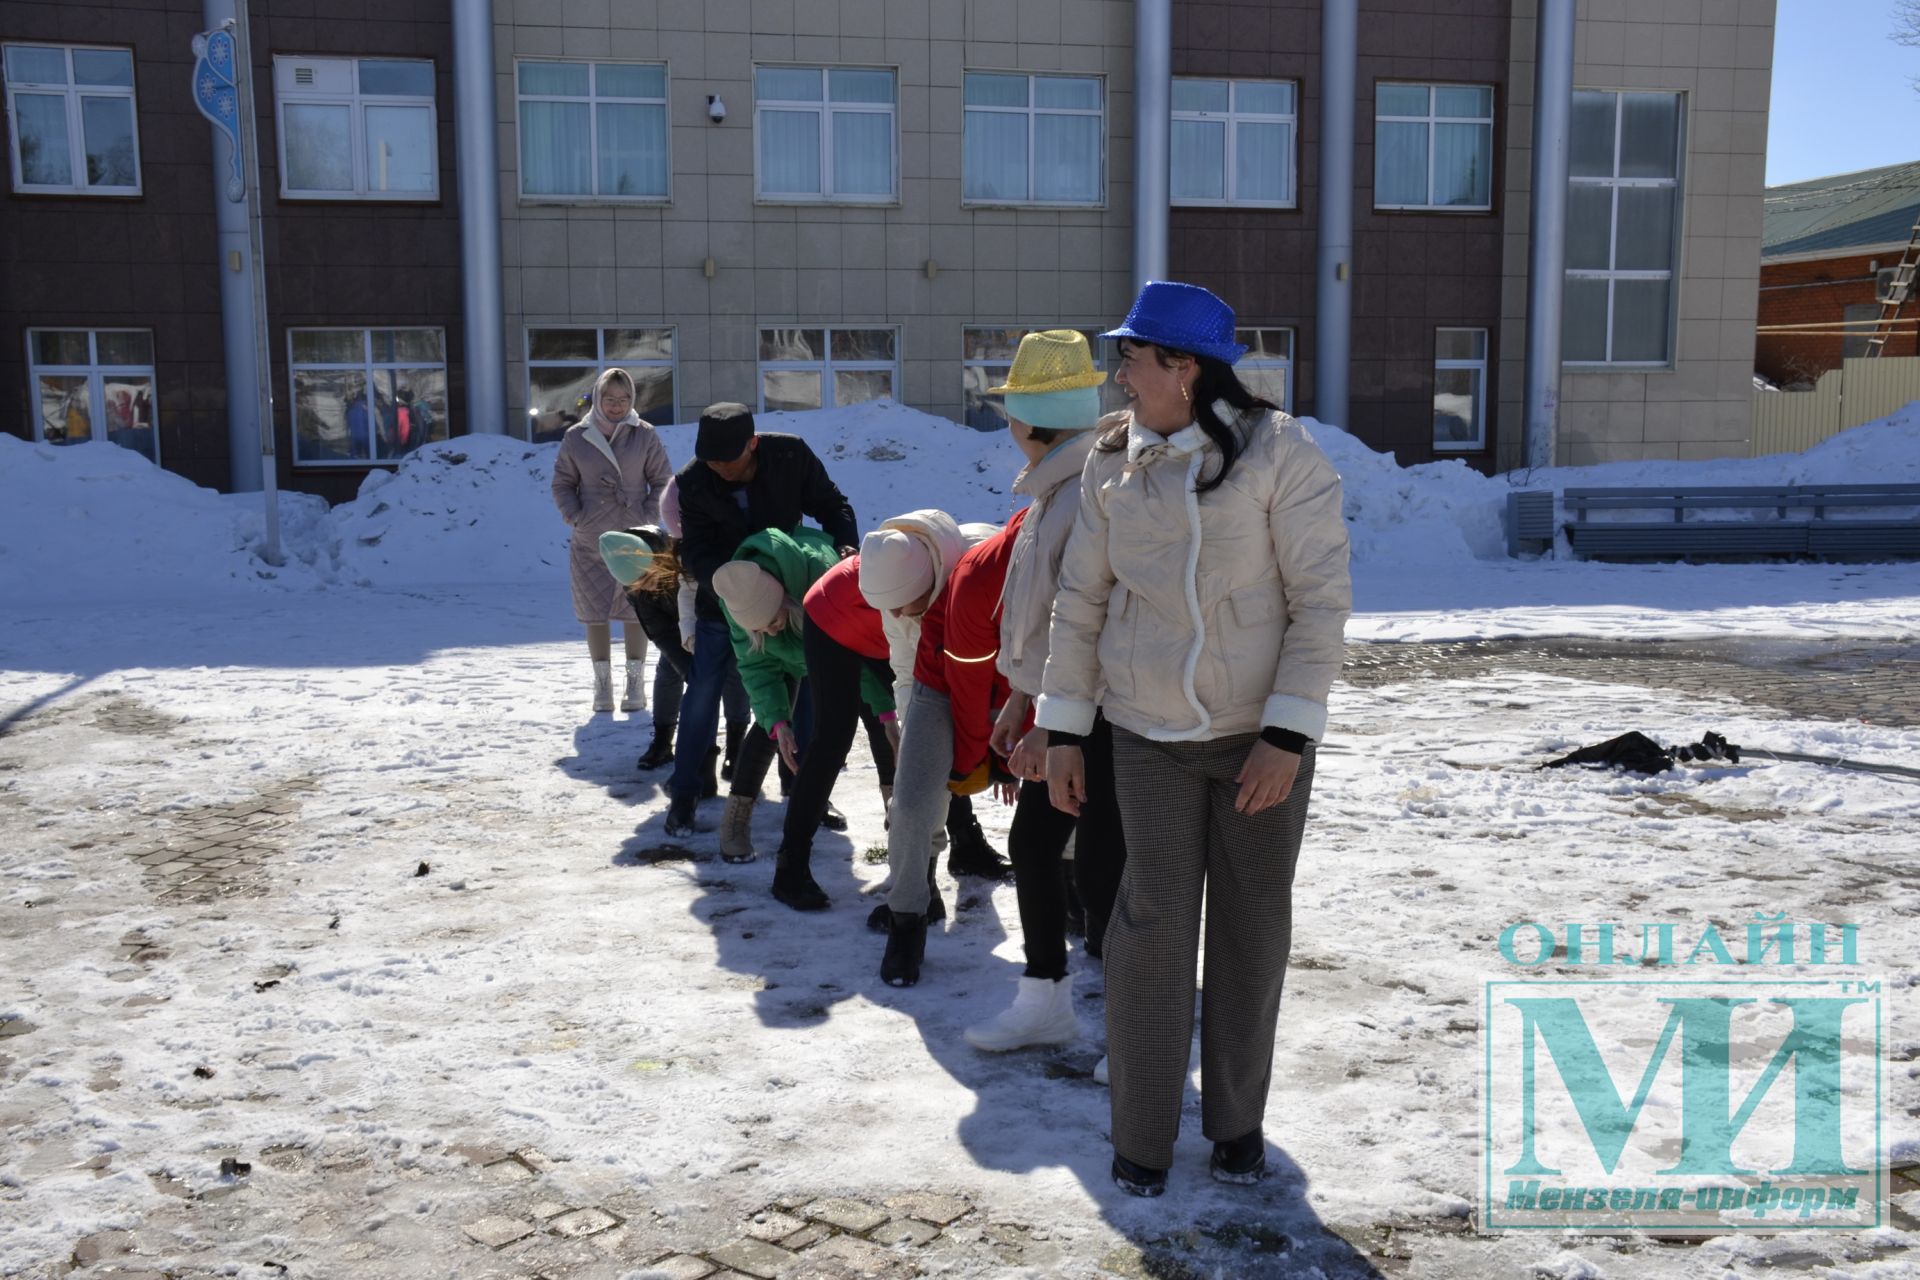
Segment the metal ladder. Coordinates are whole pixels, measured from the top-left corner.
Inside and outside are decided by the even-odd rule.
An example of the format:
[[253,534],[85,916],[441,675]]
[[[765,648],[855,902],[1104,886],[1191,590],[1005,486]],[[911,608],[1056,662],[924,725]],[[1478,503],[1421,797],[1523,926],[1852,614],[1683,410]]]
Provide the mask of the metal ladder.
[[1909,241],[1898,264],[1894,267],[1892,277],[1881,301],[1881,311],[1873,332],[1867,340],[1865,354],[1868,358],[1881,356],[1891,335],[1891,329],[1912,292],[1917,270],[1920,270],[1920,219],[1917,219],[1910,233]]

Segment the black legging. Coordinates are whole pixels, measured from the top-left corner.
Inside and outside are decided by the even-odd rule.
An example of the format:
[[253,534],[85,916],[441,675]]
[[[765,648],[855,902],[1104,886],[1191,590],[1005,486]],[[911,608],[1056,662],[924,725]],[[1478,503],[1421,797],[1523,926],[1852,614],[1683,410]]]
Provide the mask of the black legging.
[[1101,716],[1082,744],[1087,794],[1079,820],[1051,806],[1046,782],[1028,780],[1022,785],[1009,835],[1009,851],[1015,874],[1017,899],[1027,962],[1024,976],[1056,980],[1066,977],[1066,884],[1062,855],[1069,837],[1078,830],[1073,874],[1087,917],[1086,943],[1090,953],[1099,955],[1127,857],[1114,781],[1111,728]]
[[809,616],[802,634],[812,712],[812,740],[803,753],[801,767],[788,797],[782,845],[794,852],[810,849],[813,834],[825,813],[835,781],[844,766],[859,723],[866,720],[870,745],[883,787],[891,784],[894,767],[893,751],[879,722],[865,706],[861,674],[869,671],[885,686],[891,687],[892,673],[885,660],[866,657],[840,644]]

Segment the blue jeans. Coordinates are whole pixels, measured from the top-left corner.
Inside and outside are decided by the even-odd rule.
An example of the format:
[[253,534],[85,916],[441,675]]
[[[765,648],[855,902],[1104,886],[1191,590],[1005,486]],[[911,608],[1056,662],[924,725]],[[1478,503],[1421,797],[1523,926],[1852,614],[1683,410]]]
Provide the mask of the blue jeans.
[[736,668],[728,627],[725,621],[702,618],[697,621],[691,671],[683,696],[678,740],[681,747],[677,752],[668,790],[674,799],[697,799],[702,786],[707,747],[714,742],[719,719],[722,691]]

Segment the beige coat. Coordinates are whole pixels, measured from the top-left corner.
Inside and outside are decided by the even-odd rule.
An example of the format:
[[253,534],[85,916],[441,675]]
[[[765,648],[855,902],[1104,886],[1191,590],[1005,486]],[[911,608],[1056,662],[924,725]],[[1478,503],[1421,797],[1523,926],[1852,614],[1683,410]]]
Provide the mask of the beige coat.
[[588,420],[574,425],[563,435],[555,463],[551,489],[556,506],[573,531],[568,559],[576,618],[583,623],[636,620],[632,608],[599,554],[598,541],[602,532],[658,522],[660,493],[673,475],[664,446],[652,426],[634,416],[606,436]]
[[[1198,476],[1218,466],[1219,451],[1196,424],[1165,438],[1128,420],[1125,450],[1091,453],[1083,474],[1080,514],[1063,560],[1037,719],[1046,728],[1086,734],[1093,725],[1096,696],[1112,724],[1163,741],[1205,740],[1277,726],[1320,740],[1326,732],[1328,692],[1343,663],[1343,628],[1351,609],[1349,550],[1338,475],[1301,426],[1283,413],[1264,412],[1239,422],[1246,445],[1224,485],[1202,496],[1195,492]],[[1233,422],[1234,410],[1217,402],[1215,412]]]
[[[899,530],[919,539],[928,548],[934,569],[933,596],[939,596],[955,563],[970,548],[998,530],[992,526],[960,525],[948,513],[935,509],[921,509],[885,521],[879,528]],[[881,610],[882,626],[888,642],[890,666],[893,670],[895,705],[903,717],[907,712],[914,682],[914,667],[921,634],[921,618],[893,615],[889,610]]]
[[1040,695],[1048,648],[1048,632],[1062,557],[1080,507],[1080,481],[1086,458],[1100,432],[1096,429],[1079,432],[1058,444],[1052,451],[1020,472],[1013,484],[1014,493],[1031,497],[1031,504],[1011,551],[1003,593],[998,668],[1014,689],[1030,696]]

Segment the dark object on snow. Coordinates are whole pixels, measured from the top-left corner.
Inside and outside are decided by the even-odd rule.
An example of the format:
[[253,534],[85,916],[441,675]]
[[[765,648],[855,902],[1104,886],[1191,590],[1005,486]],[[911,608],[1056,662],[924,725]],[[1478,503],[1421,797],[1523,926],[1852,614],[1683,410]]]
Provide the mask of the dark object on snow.
[[1600,743],[1585,747],[1540,766],[1545,769],[1573,765],[1603,765],[1648,775],[1664,772],[1673,767],[1674,761],[1693,762],[1723,760],[1736,764],[1740,761],[1741,748],[1714,732],[1708,731],[1699,743],[1686,746],[1664,747],[1642,733],[1632,731]]
[[253,984],[256,992],[263,992],[280,985],[280,980],[276,978],[263,981],[258,981]]
[[196,1077],[202,1079],[212,1079],[216,1074],[214,1070],[205,1066],[196,1066],[193,1070],[192,1074]]
[[221,1161],[220,1170],[221,1176],[238,1177],[249,1175],[251,1171],[251,1164],[233,1157],[228,1157]]
[[340,916],[334,915],[327,926],[329,930],[337,930],[340,922]]
[[430,864],[423,860],[418,865],[414,874],[414,878],[418,878],[427,876],[431,870]]

